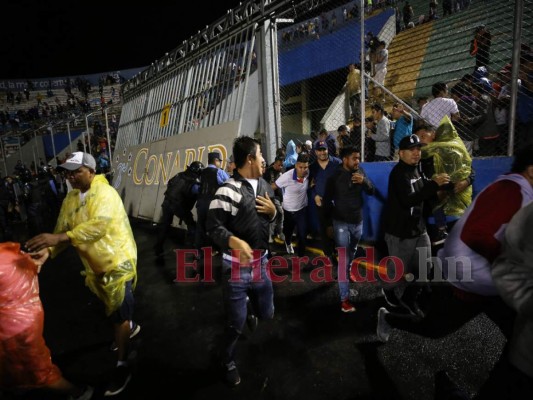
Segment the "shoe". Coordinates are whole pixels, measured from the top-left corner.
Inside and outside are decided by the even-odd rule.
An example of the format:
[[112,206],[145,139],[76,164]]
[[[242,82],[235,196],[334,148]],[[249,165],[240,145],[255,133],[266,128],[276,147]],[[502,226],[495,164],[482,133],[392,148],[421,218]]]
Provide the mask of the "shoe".
[[356,310],[355,306],[351,303],[349,299],[346,299],[341,302],[341,311],[347,313],[355,312]]
[[290,254],[291,255],[295,253],[292,244],[286,244],[286,250],[287,254]]
[[386,315],[390,313],[386,308],[381,307],[378,312],[378,316],[377,327],[376,331],[378,339],[382,342],[388,342],[392,327],[390,325],[386,320]]
[[68,397],[68,400],[89,400],[91,399],[94,392],[94,388],[90,386],[86,386],[84,390],[81,395],[77,397],[71,396]]
[[436,236],[432,242],[432,245],[435,246],[440,245],[444,243],[448,235],[447,231],[445,230],[439,229]]
[[235,364],[233,361],[226,365],[225,377],[225,381],[231,386],[236,386],[240,384],[241,380],[238,370]]
[[106,391],[104,392],[104,396],[109,397],[107,396],[112,396],[116,395],[120,393],[124,390],[131,379],[131,373],[129,367],[125,366],[119,366],[114,369],[113,376],[107,387]]
[[383,296],[385,300],[388,305],[394,308],[397,308],[402,306],[401,302],[396,295],[394,289],[388,289],[386,290],[382,288],[381,291]]
[[[140,331],[141,330],[141,326],[133,321],[132,320],[132,325],[130,329],[130,339],[134,338]],[[115,341],[113,341],[110,347],[110,350],[113,351],[117,351],[118,349],[118,347]]]

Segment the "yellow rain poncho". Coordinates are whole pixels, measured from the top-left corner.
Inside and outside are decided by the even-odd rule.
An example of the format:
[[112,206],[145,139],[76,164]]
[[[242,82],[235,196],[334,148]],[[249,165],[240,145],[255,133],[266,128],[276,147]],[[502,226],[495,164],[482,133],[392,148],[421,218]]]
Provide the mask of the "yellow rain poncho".
[[[136,279],[137,249],[129,221],[121,199],[116,190],[111,186],[103,175],[96,175],[84,199],[80,199],[80,191],[76,189],[69,192],[63,202],[54,233],[65,233],[69,236],[71,243],[76,249],[85,267],[85,283],[98,298],[103,301],[108,315],[118,309],[123,301],[125,293],[125,282],[133,279],[135,287]],[[51,248],[51,256],[54,257],[68,245],[64,244]]]
[[[426,146],[422,147],[422,158],[433,157],[434,171],[435,174],[446,173],[450,176],[450,182],[455,183],[470,177],[472,160],[465,146],[448,116],[445,116],[441,121],[439,126],[436,131],[436,136],[434,141]],[[472,201],[472,186],[470,185],[463,191],[459,193],[449,192],[449,196],[442,201],[439,205],[444,207],[444,211],[447,216],[461,216]]]

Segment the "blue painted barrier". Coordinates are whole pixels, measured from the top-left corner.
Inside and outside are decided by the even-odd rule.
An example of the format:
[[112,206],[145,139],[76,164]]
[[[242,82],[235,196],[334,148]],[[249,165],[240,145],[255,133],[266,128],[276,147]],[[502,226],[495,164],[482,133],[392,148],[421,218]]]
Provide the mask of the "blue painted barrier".
[[[381,231],[381,217],[384,204],[388,194],[388,179],[390,173],[396,162],[381,162],[377,163],[361,163],[361,165],[376,187],[376,196],[365,196],[363,223],[364,227],[362,240],[367,243],[377,242],[383,238],[383,234]],[[476,173],[473,189],[474,197],[483,189],[500,175],[509,171],[512,163],[512,157],[493,157],[489,158],[481,158],[473,160],[473,167]]]

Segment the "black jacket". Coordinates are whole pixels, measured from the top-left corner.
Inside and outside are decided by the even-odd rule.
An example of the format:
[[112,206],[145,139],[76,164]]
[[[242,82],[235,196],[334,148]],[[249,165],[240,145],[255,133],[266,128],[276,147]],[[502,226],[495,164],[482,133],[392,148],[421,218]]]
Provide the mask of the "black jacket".
[[188,170],[186,170],[177,174],[169,180],[165,194],[164,202],[165,202],[172,207],[179,207],[185,210],[192,210],[197,199],[197,195],[193,193],[193,188],[195,185],[199,185],[199,180],[196,174]]
[[[206,226],[207,233],[219,247],[223,251],[228,251],[229,237],[235,236],[247,242],[253,250],[267,250],[268,248],[270,216],[256,211],[256,198],[251,184],[235,170],[232,178],[226,181],[223,186],[219,188],[210,204]],[[275,199],[272,187],[262,178],[258,178],[257,196],[265,196],[266,192],[276,205],[277,212],[281,212],[280,202]]]
[[[357,224],[362,221],[363,195],[363,191],[370,195],[374,195],[375,189],[371,181],[367,178],[364,170],[360,167],[357,171],[349,172],[341,164],[327,180],[324,198],[324,210],[329,218],[353,224]],[[362,184],[356,184],[351,181],[352,173],[357,172],[365,176],[364,180]]]
[[423,210],[424,201],[428,200],[434,197],[439,189],[438,184],[434,181],[427,178],[419,172],[418,166],[411,166],[400,160],[392,170],[389,177],[387,200],[384,209],[383,221],[385,233],[404,239],[417,237],[426,232]]

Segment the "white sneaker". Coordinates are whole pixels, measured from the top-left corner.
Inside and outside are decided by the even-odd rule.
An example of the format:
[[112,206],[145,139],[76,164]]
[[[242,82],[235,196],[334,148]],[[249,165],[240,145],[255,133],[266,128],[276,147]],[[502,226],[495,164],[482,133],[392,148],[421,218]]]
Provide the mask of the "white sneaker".
[[291,254],[290,255],[294,254],[294,250],[292,244],[286,244],[286,250],[287,254]]
[[381,307],[378,312],[378,316],[377,327],[376,331],[378,339],[382,342],[388,342],[392,328],[386,320],[386,315],[390,313],[385,307]]

